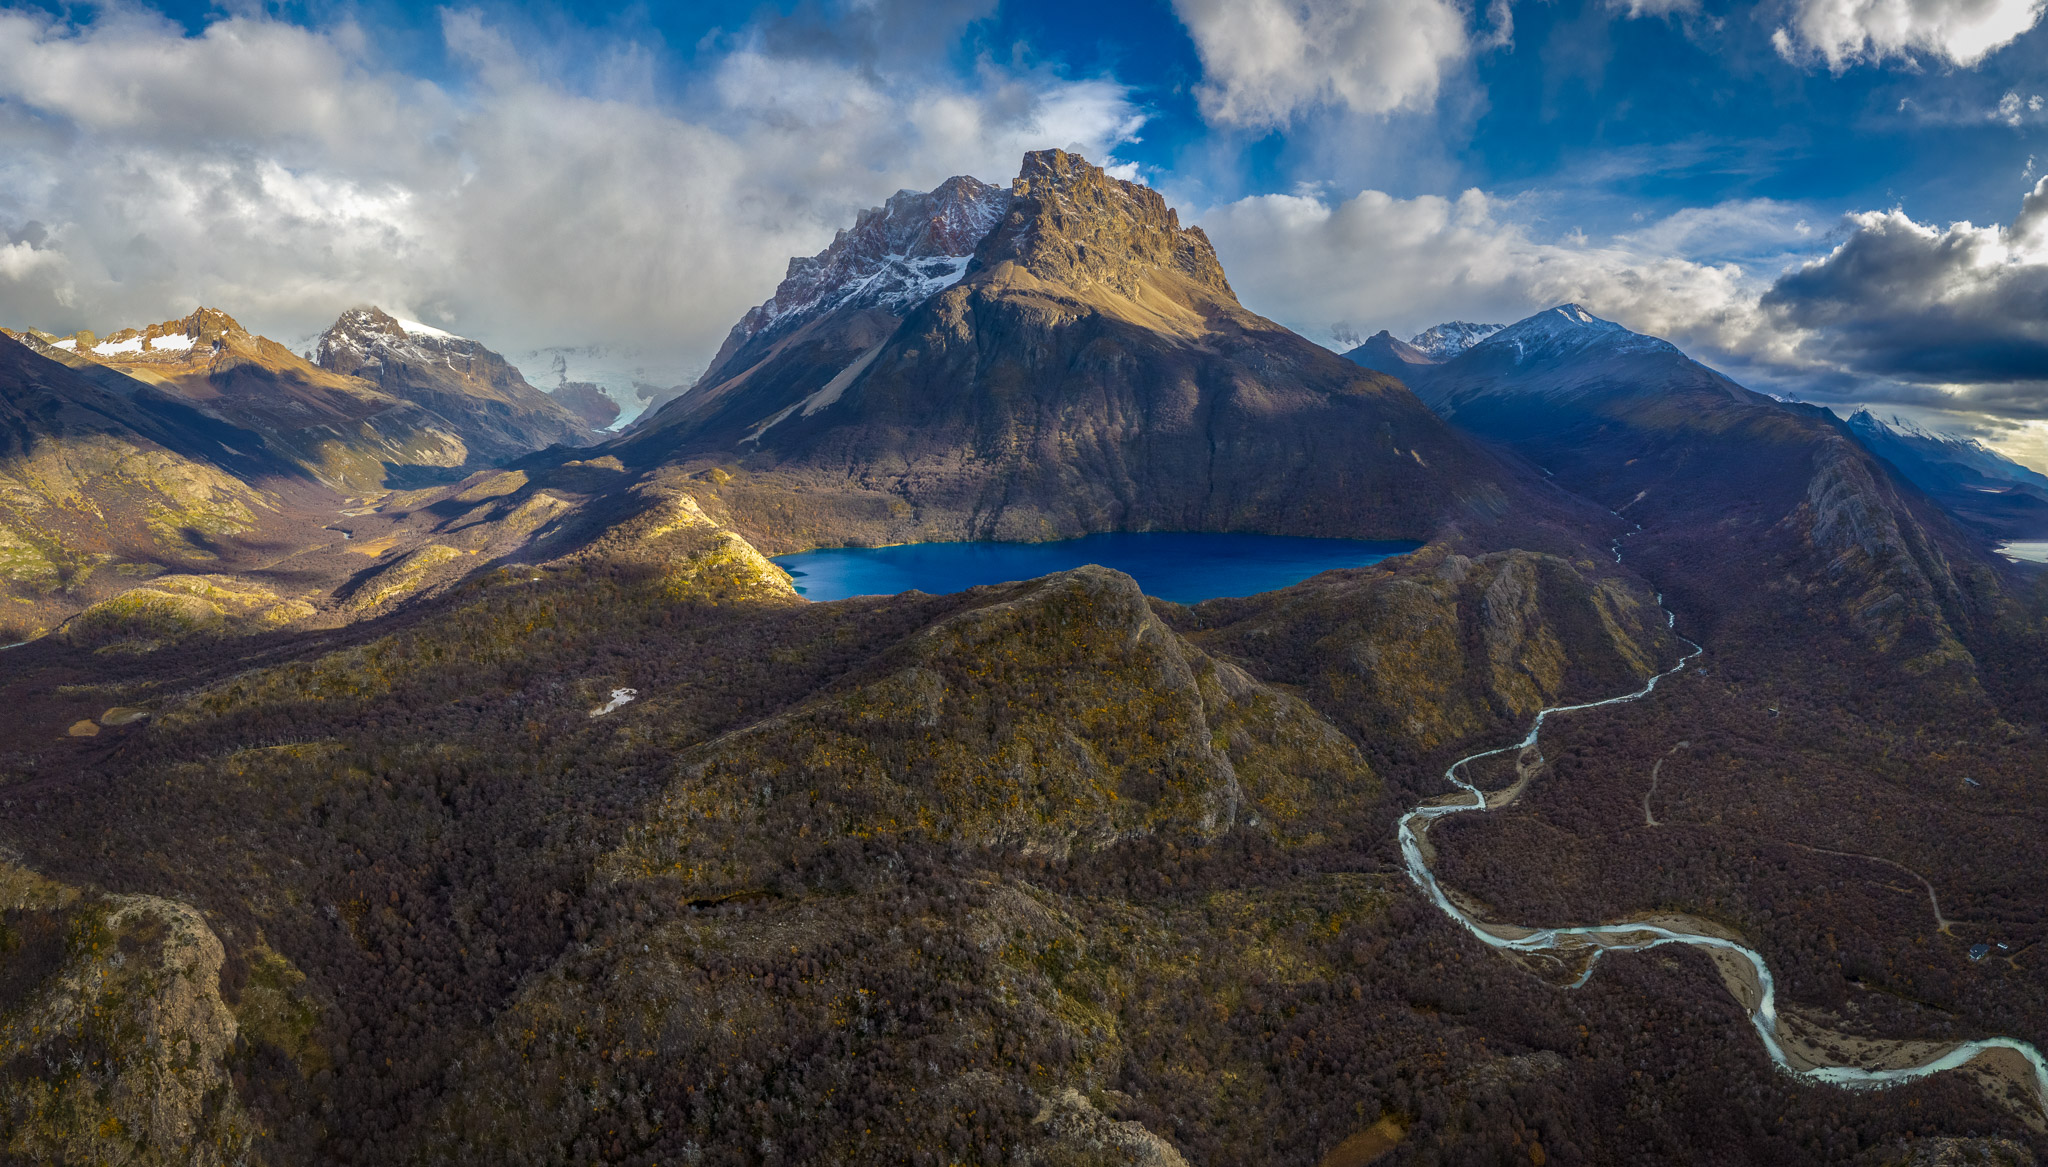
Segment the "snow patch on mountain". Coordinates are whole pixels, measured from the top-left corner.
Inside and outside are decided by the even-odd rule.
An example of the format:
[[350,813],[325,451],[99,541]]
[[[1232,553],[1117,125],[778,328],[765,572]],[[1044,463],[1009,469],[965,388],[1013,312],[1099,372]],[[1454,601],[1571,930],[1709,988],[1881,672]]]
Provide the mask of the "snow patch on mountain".
[[837,374],[824,386],[801,402],[802,414],[807,417],[836,402],[855,379],[871,365],[885,346],[885,343],[875,345]]
[[400,317],[394,317],[395,322],[409,335],[440,340],[464,340],[464,338],[419,322]]

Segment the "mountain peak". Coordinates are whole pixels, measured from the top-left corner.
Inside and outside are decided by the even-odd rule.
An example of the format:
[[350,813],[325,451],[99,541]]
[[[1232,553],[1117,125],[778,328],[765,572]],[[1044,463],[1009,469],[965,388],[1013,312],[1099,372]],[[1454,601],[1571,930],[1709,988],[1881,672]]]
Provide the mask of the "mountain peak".
[[141,327],[128,327],[102,336],[86,329],[62,338],[35,330],[27,331],[40,345],[104,363],[127,364],[187,360],[195,351],[204,357],[224,347],[228,341],[253,342],[252,336],[232,317],[220,310],[201,307],[186,316]]
[[699,384],[713,385],[751,365],[771,345],[832,313],[873,309],[896,319],[975,272],[1013,264],[1038,280],[1076,290],[1105,287],[1131,299],[1153,274],[1169,272],[1235,304],[1235,298],[1209,240],[1199,228],[1184,227],[1158,191],[1113,177],[1080,156],[1056,149],[1027,152],[1008,190],[960,175],[927,192],[900,190],[881,206],[860,212],[853,226],[839,230],[828,247],[811,257],[793,257],[774,295],[738,321]]
[[1450,321],[1429,328],[1411,338],[1406,344],[1438,360],[1445,360],[1455,356],[1503,329],[1505,325]]
[[1493,333],[1467,350],[1470,354],[1508,355],[1516,365],[1570,355],[1597,347],[1613,352],[1680,352],[1665,340],[1636,333],[1619,324],[1597,317],[1575,302],[1552,307]]
[[984,267],[1014,261],[1040,279],[1081,289],[1100,284],[1130,298],[1153,273],[1171,272],[1235,303],[1236,299],[1210,241],[1200,227],[1181,227],[1177,213],[1155,189],[1113,177],[1080,156],[1055,149],[1028,152],[1011,187],[1012,208],[989,241],[980,260]]
[[1441,363],[1441,358],[1409,342],[1401,341],[1384,328],[1356,347],[1342,354],[1346,359],[1361,366],[1398,377],[1411,376],[1418,367],[1432,366]]
[[452,345],[464,348],[474,347],[476,342],[416,321],[394,316],[375,306],[364,305],[347,310],[317,339],[314,362],[330,370],[352,375],[360,365],[374,363],[375,352],[395,346],[423,347],[429,350],[438,350]]

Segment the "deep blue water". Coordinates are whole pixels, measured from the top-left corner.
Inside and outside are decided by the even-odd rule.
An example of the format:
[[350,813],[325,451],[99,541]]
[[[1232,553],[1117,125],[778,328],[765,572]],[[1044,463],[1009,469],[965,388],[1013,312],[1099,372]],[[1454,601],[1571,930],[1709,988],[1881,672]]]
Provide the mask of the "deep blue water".
[[1100,534],[1050,543],[940,542],[877,548],[825,549],[776,557],[774,561],[792,574],[797,590],[811,600],[827,601],[862,595],[893,594],[914,589],[933,594],[953,593],[977,585],[1028,579],[1093,563],[1131,574],[1146,593],[1172,602],[1193,603],[1212,598],[1250,595],[1286,587],[1326,570],[1367,566],[1420,547],[1418,543],[1238,534],[1161,532]]

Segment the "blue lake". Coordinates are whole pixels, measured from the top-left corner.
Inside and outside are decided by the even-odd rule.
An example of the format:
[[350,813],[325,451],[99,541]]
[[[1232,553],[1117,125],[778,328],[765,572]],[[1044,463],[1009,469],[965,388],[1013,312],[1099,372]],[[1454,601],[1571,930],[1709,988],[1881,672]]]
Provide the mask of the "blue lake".
[[1255,594],[1286,587],[1326,570],[1367,566],[1420,547],[1414,542],[1368,541],[1243,534],[1158,532],[1101,534],[1049,543],[959,542],[922,543],[880,548],[825,549],[775,557],[774,561],[792,574],[798,593],[817,601],[918,590],[943,595],[979,585],[1029,579],[1091,563],[1130,574],[1147,594],[1178,603]]

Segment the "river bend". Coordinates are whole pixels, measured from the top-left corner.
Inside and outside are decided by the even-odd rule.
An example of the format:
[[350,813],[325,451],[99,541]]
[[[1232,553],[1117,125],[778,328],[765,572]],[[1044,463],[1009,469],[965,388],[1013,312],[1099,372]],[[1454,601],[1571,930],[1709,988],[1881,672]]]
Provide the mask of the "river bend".
[[[1962,1042],[1924,1060],[1896,1068],[1873,1069],[1850,1065],[1827,1064],[1797,1065],[1788,1053],[1777,1010],[1774,979],[1762,955],[1744,944],[1668,919],[1568,927],[1519,926],[1482,922],[1451,899],[1431,869],[1424,848],[1424,834],[1435,819],[1490,809],[1486,793],[1460,774],[1473,761],[1535,748],[1545,721],[1555,715],[1638,701],[1652,695],[1660,681],[1681,671],[1705,651],[1701,645],[1680,637],[1692,649],[1672,667],[1649,678],[1639,690],[1607,699],[1541,709],[1520,741],[1463,757],[1450,765],[1444,776],[1469,798],[1419,805],[1400,818],[1398,835],[1408,875],[1438,908],[1478,940],[1492,948],[1521,953],[1565,954],[1586,959],[1585,969],[1571,987],[1580,987],[1591,977],[1600,956],[1608,951],[1643,951],[1672,943],[1700,948],[1734,963],[1737,972],[1745,962],[1755,981],[1754,993],[1731,991],[1748,1010],[1750,1021],[1776,1067],[1803,1080],[1851,1088],[1882,1088],[1957,1068],[1988,1052],[2003,1050],[2019,1055],[2031,1066],[2036,1104],[2048,1111],[2048,1062],[2034,1045],[2013,1038],[1997,1037]],[[1656,601],[1674,630],[1676,615],[1664,608],[1661,592]],[[1616,562],[1621,559],[1619,540],[1614,547]],[[1494,806],[1505,805],[1512,797],[1502,797]]]

